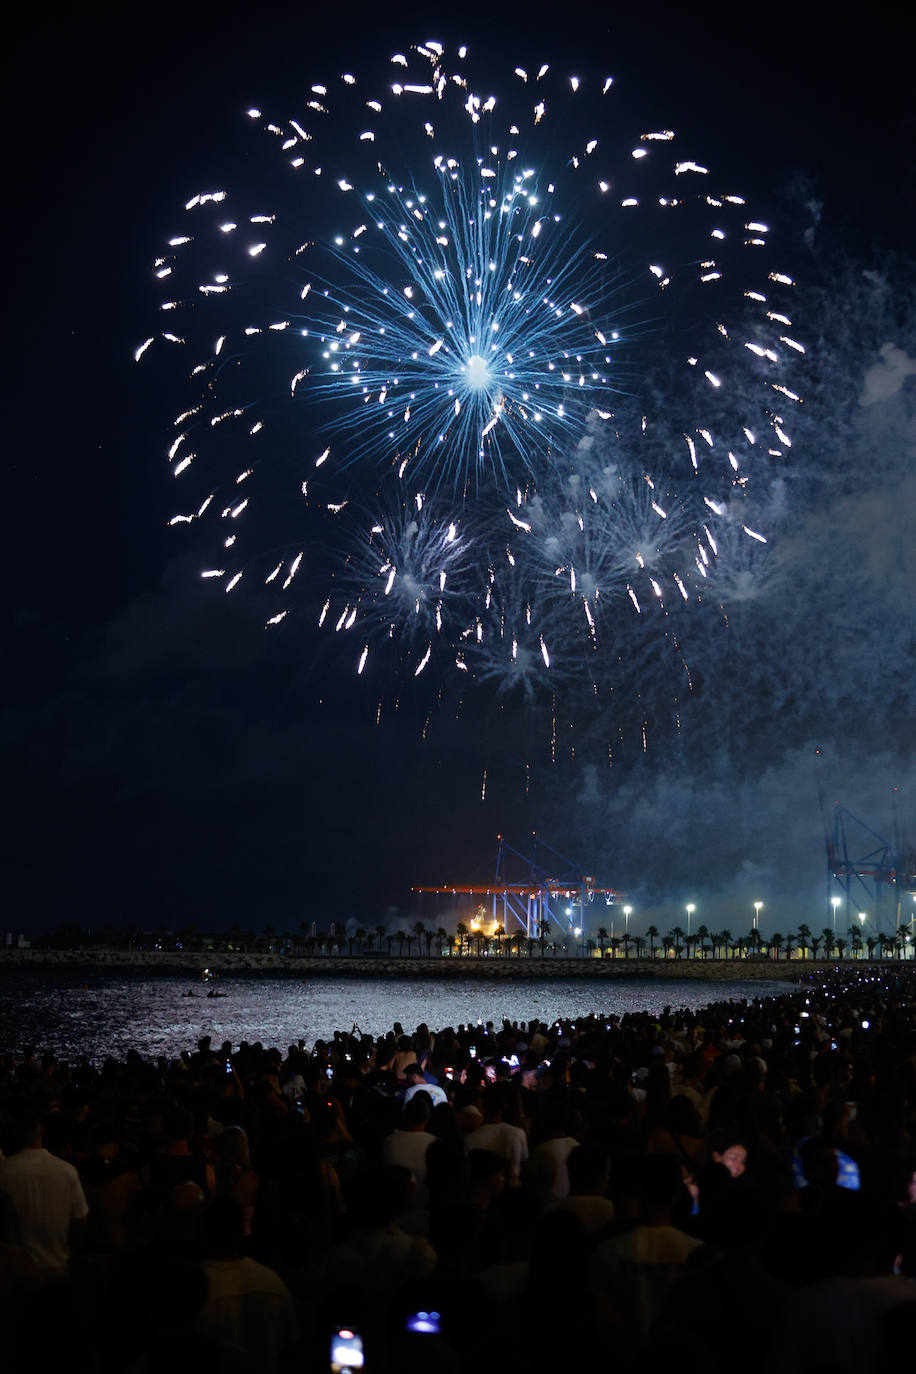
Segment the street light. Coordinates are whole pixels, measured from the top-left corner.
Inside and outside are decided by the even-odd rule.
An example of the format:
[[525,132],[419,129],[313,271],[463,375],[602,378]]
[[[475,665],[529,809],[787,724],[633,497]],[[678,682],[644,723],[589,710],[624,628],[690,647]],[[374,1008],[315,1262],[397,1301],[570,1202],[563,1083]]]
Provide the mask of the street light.
[[690,903],[686,905],[687,921],[687,935],[689,940],[690,934],[690,921],[691,915],[695,909],[695,904]]
[[831,897],[831,903],[833,910],[833,933],[836,934],[836,927],[837,909],[841,902],[841,898],[837,896]]
[[628,905],[623,907],[625,918],[625,934],[628,934],[628,922],[629,916],[632,911],[632,907]]
[[763,905],[762,901],[754,901],[753,904],[755,914],[754,918],[753,927],[756,931],[759,927],[759,911]]

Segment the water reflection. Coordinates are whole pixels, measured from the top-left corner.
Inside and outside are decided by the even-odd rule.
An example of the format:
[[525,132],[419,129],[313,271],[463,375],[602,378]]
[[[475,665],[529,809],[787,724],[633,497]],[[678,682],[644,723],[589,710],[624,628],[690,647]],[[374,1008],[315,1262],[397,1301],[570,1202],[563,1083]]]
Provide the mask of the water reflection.
[[665,979],[603,983],[564,979],[509,982],[431,982],[420,979],[351,979],[328,977],[305,980],[225,976],[218,985],[223,998],[207,998],[208,985],[178,977],[123,976],[15,971],[0,976],[0,1052],[19,1051],[25,1043],[55,1051],[61,1058],[122,1056],[132,1047],[145,1056],[175,1056],[205,1033],[220,1041],[258,1040],[284,1048],[302,1038],[308,1045],[356,1022],[363,1031],[377,1036],[398,1020],[411,1030],[422,1020],[434,1029],[463,1022],[542,1019],[640,1010],[659,1011],[666,1005],[696,1009],[721,998],[747,999],[787,992],[785,983],[755,981],[716,982]]

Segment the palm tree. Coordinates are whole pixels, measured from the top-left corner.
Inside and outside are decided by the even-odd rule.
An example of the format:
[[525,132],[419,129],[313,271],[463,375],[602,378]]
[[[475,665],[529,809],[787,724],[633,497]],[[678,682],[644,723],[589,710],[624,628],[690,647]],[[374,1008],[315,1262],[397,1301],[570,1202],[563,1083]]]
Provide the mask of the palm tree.
[[641,936],[632,937],[637,959],[642,958],[642,952],[646,942],[645,937]]
[[[378,941],[379,949],[381,949],[382,940],[386,937],[386,930],[384,926],[378,923],[375,927],[375,934]],[[390,954],[390,942],[388,948]]]
[[860,928],[852,926],[848,932],[849,939],[851,946],[853,957],[861,956],[862,947],[862,933]]
[[505,930],[502,924],[497,924],[494,929],[492,937],[495,947],[495,952],[498,957],[501,953],[502,941],[505,935]]
[[670,933],[673,941],[675,956],[676,960],[680,958],[683,944],[685,937],[685,933],[681,927],[675,926]]
[[663,956],[666,961],[673,946],[674,942],[673,935],[667,934],[662,938]]
[[731,931],[726,928],[720,932],[719,937],[722,946],[725,950],[727,956],[728,954],[733,942],[733,937]]
[[797,940],[797,935],[793,932],[788,932],[785,938],[786,958],[791,959],[792,952]]
[[520,957],[522,946],[526,938],[525,932],[520,929],[515,931],[511,937],[511,942],[515,947],[516,957]]
[[450,955],[452,951],[452,944],[449,938],[448,933],[444,927],[438,927],[435,934],[440,943],[440,953],[443,946],[447,947]]
[[[413,933],[416,937],[417,941],[417,953],[419,958],[421,951],[421,941],[425,933],[425,928],[422,921],[417,921],[412,928]],[[408,946],[408,954],[409,952],[409,944]]]
[[356,932],[356,939],[362,949],[363,947],[364,949],[367,938],[367,931],[361,927],[357,927]]
[[539,935],[538,937],[541,947],[541,953],[543,958],[546,943],[549,937],[551,928],[549,922],[545,920],[540,923]]
[[632,945],[633,937],[630,936],[628,931],[625,930],[625,933],[621,940],[625,960],[629,958],[629,952]]
[[779,951],[784,942],[784,938],[781,933],[777,932],[770,936],[769,945],[770,949],[773,953],[776,960],[779,960]]
[[700,952],[703,959],[707,958],[705,947],[705,941],[709,938],[710,932],[705,924],[701,924],[697,929],[695,937],[699,944]]
[[879,936],[882,957],[891,957],[895,949],[895,937],[883,934]]
[[611,958],[616,959],[617,955],[617,951],[621,943],[621,938],[613,935],[610,939],[609,944]]
[[818,950],[822,942],[823,938],[822,936],[812,936],[810,943],[811,945],[812,959],[816,960],[818,955]]
[[647,929],[647,936],[649,940],[650,957],[655,959],[655,942],[659,937],[659,929],[651,924]]
[[847,945],[847,941],[842,937],[838,937],[836,940],[836,945],[839,959],[842,960],[845,956]]
[[831,928],[825,927],[822,932],[822,937],[825,957],[829,959],[831,950],[835,948],[836,942],[834,934]]
[[605,943],[608,938],[608,933],[607,929],[603,927],[599,927],[596,932],[598,939],[598,944],[599,952],[602,958],[604,957]]
[[809,946],[811,935],[810,928],[804,923],[800,923],[798,931],[798,948],[803,958]]
[[458,941],[458,948],[459,958],[464,953],[467,939],[469,932],[468,925],[464,922],[458,922],[456,926],[456,933]]

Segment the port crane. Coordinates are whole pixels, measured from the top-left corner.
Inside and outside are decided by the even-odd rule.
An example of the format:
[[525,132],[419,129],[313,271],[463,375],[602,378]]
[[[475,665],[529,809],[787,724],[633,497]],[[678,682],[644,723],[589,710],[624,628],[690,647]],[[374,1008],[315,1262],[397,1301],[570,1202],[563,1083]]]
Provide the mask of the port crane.
[[585,936],[588,928],[588,918],[596,906],[614,906],[625,894],[613,888],[597,883],[594,877],[586,875],[535,833],[531,853],[526,855],[511,846],[502,835],[497,835],[497,854],[494,879],[487,883],[461,882],[414,886],[414,892],[483,898],[482,906],[492,902],[492,920],[506,931],[523,929],[527,938],[537,938],[552,926],[567,933]]

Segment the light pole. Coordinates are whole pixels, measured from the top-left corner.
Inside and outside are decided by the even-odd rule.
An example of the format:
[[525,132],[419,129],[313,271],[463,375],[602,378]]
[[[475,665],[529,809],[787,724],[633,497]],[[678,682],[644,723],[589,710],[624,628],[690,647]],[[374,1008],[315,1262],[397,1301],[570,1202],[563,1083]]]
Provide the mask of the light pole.
[[831,903],[833,910],[833,933],[836,934],[836,929],[837,909],[840,904],[841,899],[837,896],[831,897]]
[[628,924],[629,916],[632,911],[632,907],[628,905],[623,907],[625,918],[625,935],[628,935]]
[[759,912],[763,905],[762,901],[754,901],[753,906],[755,914],[754,916],[753,927],[755,930],[759,930]]
[[695,909],[695,904],[691,903],[686,904],[687,922],[687,936],[689,942],[690,934],[690,923],[691,915]]

